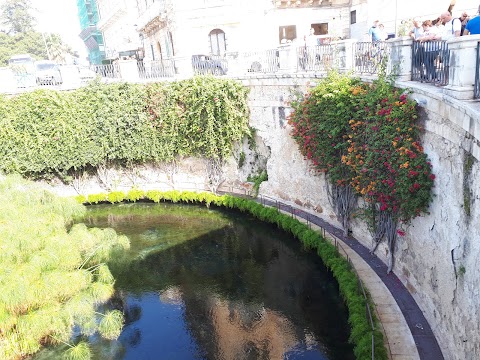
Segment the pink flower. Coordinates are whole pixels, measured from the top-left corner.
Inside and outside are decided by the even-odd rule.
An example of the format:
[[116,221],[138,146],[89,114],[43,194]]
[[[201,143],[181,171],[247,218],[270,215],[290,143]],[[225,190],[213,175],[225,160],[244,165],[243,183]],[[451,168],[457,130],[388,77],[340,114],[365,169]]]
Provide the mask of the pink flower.
[[397,234],[400,236],[405,236],[405,232],[403,230],[399,229],[397,229]]

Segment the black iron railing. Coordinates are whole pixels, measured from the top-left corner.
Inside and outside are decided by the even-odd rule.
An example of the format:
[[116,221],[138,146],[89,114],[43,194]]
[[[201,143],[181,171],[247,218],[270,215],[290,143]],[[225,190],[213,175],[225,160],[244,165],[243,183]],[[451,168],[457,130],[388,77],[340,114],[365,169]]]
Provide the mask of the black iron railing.
[[480,97],[480,42],[477,43],[476,60],[476,72],[475,76],[474,93],[474,97],[475,99],[479,99]]
[[412,81],[419,81],[443,86],[448,84],[449,61],[450,55],[446,41],[430,41],[424,42],[414,41],[412,47]]
[[388,60],[390,51],[390,47],[388,43],[384,42],[359,42],[355,44],[354,55],[354,70],[358,73],[377,74],[381,67],[382,62],[386,64]]
[[103,65],[91,65],[90,68],[92,70],[98,75],[103,78],[116,78],[120,79],[121,77],[120,69],[118,64],[105,64]]
[[325,45],[305,46],[297,48],[297,71],[325,71],[333,66],[333,46],[326,44]]

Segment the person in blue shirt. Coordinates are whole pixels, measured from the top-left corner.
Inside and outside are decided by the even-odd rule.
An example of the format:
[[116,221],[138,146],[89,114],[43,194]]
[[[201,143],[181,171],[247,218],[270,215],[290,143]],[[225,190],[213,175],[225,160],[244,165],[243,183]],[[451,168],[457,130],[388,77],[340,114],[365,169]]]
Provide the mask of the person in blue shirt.
[[472,34],[472,35],[476,34],[480,34],[480,5],[478,11],[477,16],[473,17],[475,18],[470,19],[466,25],[464,32],[464,35]]
[[371,28],[370,28],[368,33],[371,38],[372,42],[376,42],[384,40],[382,39],[381,38],[381,32],[379,28],[379,20],[375,20]]

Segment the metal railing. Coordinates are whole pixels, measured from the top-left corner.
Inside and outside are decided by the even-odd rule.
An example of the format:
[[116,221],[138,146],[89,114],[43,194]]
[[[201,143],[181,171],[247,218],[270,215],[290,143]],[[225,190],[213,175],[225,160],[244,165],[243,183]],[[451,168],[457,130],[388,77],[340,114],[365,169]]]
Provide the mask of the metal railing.
[[476,60],[476,72],[475,76],[474,93],[474,98],[476,99],[480,99],[480,42],[477,43]]
[[192,66],[194,74],[200,75],[204,75],[209,74],[217,76],[226,75],[228,70],[228,61],[221,56],[217,55],[192,55]]
[[98,75],[103,78],[113,78],[120,79],[121,77],[120,69],[118,64],[105,64],[103,65],[91,65],[90,68],[92,70]]
[[353,64],[355,72],[365,74],[378,74],[382,63],[387,62],[389,57],[391,47],[388,43],[384,42],[359,42],[355,44]]
[[149,62],[139,61],[138,60],[137,65],[138,72],[141,79],[153,79],[158,78],[173,77],[176,73],[175,68],[175,64],[174,59],[164,59],[162,60],[153,61]]
[[333,46],[325,44],[325,45],[308,46],[297,48],[297,71],[326,71],[333,66],[334,55],[333,52]]
[[446,41],[430,41],[424,42],[414,41],[412,47],[412,81],[419,81],[443,86],[448,84],[448,77],[450,53]]
[[251,73],[276,73],[280,68],[279,49],[270,49],[268,50],[234,52],[226,53],[225,58],[228,63],[228,73],[241,75]]
[[274,207],[278,210],[290,213],[291,217],[296,219],[298,217],[304,219],[309,227],[310,228],[313,223],[320,228],[323,236],[326,240],[328,232],[328,235],[332,240],[333,244],[337,250],[338,254],[343,253],[343,255],[346,259],[358,280],[358,292],[364,297],[366,306],[365,307],[365,313],[370,325],[371,335],[371,344],[372,360],[375,360],[375,339],[374,335],[375,329],[375,324],[373,320],[372,311],[369,300],[362,281],[358,273],[354,267],[348,254],[342,246],[338,238],[332,233],[317,223],[312,221],[314,217],[307,212],[297,209],[290,205],[273,198],[263,195],[258,195],[257,199],[262,205]]

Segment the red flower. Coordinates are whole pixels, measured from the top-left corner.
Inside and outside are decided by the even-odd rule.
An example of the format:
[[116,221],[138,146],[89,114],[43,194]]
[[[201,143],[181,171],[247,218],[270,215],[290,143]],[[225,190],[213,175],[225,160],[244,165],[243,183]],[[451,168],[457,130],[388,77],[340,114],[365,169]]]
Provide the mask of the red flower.
[[399,229],[397,229],[397,234],[400,236],[405,236],[405,232],[403,230]]
[[430,174],[430,176],[429,176],[431,180],[434,180],[435,179],[435,175],[434,174]]

